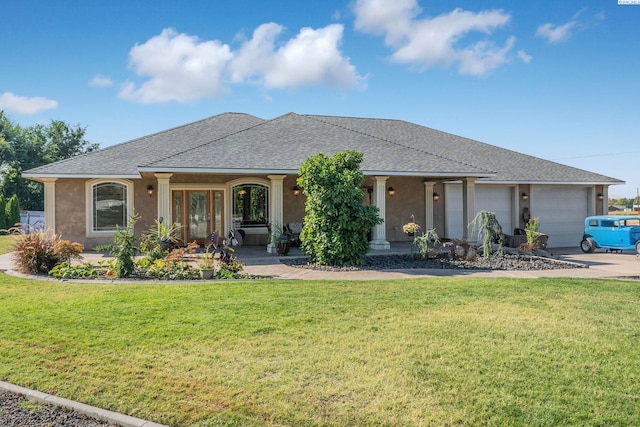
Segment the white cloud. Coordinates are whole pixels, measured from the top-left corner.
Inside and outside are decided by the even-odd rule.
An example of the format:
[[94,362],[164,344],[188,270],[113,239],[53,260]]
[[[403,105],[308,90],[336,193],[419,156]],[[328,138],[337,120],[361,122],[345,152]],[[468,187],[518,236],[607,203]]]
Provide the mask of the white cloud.
[[518,57],[524,62],[528,64],[529,63],[531,62],[532,58],[533,57],[529,55],[522,49],[517,52]]
[[225,83],[256,83],[267,89],[282,89],[303,86],[321,85],[346,89],[362,85],[364,79],[356,73],[355,68],[338,48],[343,34],[343,25],[335,24],[319,29],[303,28],[296,36],[277,47],[276,40],[285,28],[275,23],[267,23],[256,28],[251,39],[243,43],[238,50],[232,51],[229,46],[218,41],[200,41],[195,37],[178,33],[172,29],[166,29],[142,45],[136,45],[130,52],[130,66],[140,76],[149,78],[139,86],[132,82],[126,83],[119,94],[122,98],[138,102],[147,103],[172,101],[185,102],[205,97],[215,98],[225,93],[227,88]]
[[255,30],[252,39],[246,42],[234,55],[229,67],[233,82],[247,81],[252,77],[267,89],[284,89],[293,87],[323,85],[336,88],[348,89],[363,83],[363,78],[359,76],[348,58],[343,57],[338,48],[343,32],[343,25],[335,24],[319,29],[304,28],[293,38],[276,50],[274,43],[275,39],[282,32],[283,27],[273,23],[262,25]]
[[571,36],[573,30],[577,28],[577,21],[571,21],[567,23],[559,26],[555,26],[549,22],[538,27],[536,32],[536,36],[546,39],[550,43],[557,43],[565,41]]
[[89,86],[98,87],[109,87],[114,85],[113,81],[108,77],[99,74],[95,76],[88,82]]
[[6,92],[0,95],[0,110],[4,110],[10,113],[25,115],[33,115],[50,109],[54,109],[58,107],[58,102],[53,100],[48,99],[41,97],[27,97],[17,96],[10,92]]
[[456,64],[461,74],[483,75],[509,61],[509,55],[515,43],[515,38],[509,37],[504,46],[498,48],[492,40],[483,40],[460,48],[461,39],[472,32],[489,34],[508,23],[510,15],[500,10],[481,11],[477,13],[456,9],[449,13],[428,19],[417,18],[421,11],[416,0],[398,0],[391,3],[385,0],[357,0],[354,9],[356,17],[355,28],[366,33],[384,36],[386,45],[394,49],[391,58],[395,62],[408,64],[422,70],[438,66],[448,67]]
[[217,97],[224,93],[221,77],[232,55],[228,46],[216,41],[201,41],[196,37],[178,33],[172,29],[164,29],[161,34],[152,38],[143,44],[134,46],[129,53],[129,64],[138,75],[150,78],[138,87],[132,82],[126,83],[120,92],[120,96],[125,99],[143,103],[151,103],[172,101],[185,102],[207,97]]

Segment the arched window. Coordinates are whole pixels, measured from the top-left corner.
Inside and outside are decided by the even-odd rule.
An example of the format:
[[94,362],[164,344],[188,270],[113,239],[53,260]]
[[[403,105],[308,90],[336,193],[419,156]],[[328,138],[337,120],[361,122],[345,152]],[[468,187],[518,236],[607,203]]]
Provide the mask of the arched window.
[[234,228],[265,227],[269,221],[269,208],[268,204],[269,198],[269,189],[267,186],[258,184],[242,184],[232,187],[232,194],[233,200],[232,205],[232,209]]
[[87,198],[88,202],[87,228],[88,234],[98,235],[113,234],[117,227],[125,227],[129,218],[133,204],[132,197],[132,183],[123,180],[99,181],[95,180],[87,183]]

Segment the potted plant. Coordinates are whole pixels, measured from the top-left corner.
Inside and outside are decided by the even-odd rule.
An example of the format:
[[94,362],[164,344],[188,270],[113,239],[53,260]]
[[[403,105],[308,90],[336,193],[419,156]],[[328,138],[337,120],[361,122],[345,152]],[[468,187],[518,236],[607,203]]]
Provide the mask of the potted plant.
[[201,272],[202,279],[210,279],[214,277],[215,269],[215,264],[214,253],[209,253],[209,247],[207,247],[206,251],[202,258],[201,257],[198,263],[198,266]]
[[271,233],[270,237],[271,241],[275,246],[277,253],[282,256],[286,256],[290,249],[290,233],[281,226],[277,224],[272,226]]
[[421,229],[420,225],[416,224],[415,222],[414,215],[411,215],[411,222],[407,223],[408,224],[403,225],[403,232],[407,235],[412,237],[420,233]]

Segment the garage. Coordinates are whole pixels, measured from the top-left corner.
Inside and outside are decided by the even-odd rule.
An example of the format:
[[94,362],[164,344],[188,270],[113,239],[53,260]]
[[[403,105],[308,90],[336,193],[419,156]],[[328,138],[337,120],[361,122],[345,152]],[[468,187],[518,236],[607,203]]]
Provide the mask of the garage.
[[552,186],[536,185],[531,187],[531,196],[530,200],[531,216],[540,218],[539,231],[549,235],[548,247],[578,247],[582,237],[584,225],[584,218],[589,215],[589,189],[584,187],[566,186]]
[[[505,233],[509,234],[513,231],[512,218],[512,187],[502,186],[476,185],[475,190],[475,213],[483,210],[494,212]],[[462,238],[464,231],[462,217],[463,208],[462,197],[462,184],[445,184],[446,208],[445,224],[446,230],[446,237],[451,238]]]

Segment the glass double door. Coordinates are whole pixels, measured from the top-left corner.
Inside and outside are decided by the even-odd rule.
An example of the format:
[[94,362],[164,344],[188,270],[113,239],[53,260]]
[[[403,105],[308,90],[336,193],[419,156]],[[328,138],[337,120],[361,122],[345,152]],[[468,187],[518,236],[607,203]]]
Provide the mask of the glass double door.
[[193,241],[204,244],[205,238],[215,230],[222,235],[224,231],[224,194],[222,190],[186,190],[172,190],[172,208],[173,222],[180,226],[182,243],[185,245]]

